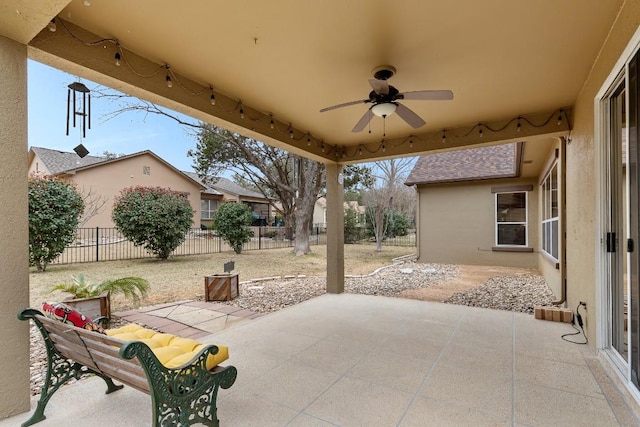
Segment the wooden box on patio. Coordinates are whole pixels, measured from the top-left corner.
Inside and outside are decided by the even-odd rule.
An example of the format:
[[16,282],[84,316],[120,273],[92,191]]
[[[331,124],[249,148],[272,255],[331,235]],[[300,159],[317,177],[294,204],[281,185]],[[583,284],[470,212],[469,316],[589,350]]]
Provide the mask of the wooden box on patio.
[[238,274],[217,274],[215,275],[205,276],[205,301],[226,301],[231,300],[239,296],[239,283]]

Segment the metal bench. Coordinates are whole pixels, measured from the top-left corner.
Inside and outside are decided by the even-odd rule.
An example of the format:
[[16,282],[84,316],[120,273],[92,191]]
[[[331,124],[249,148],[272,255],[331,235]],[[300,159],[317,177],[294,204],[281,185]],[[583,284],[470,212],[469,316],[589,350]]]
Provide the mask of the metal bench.
[[121,389],[124,385],[115,385],[114,379],[151,396],[153,415],[152,426],[184,426],[199,423],[209,426],[218,426],[216,401],[219,388],[228,389],[235,381],[238,372],[234,366],[223,367],[217,366],[211,370],[206,369],[207,356],[218,353],[218,347],[211,345],[205,347],[186,365],[175,369],[164,367],[145,343],[138,341],[124,342],[106,335],[80,328],[45,317],[39,310],[25,309],[18,313],[19,320],[33,320],[43,337],[47,352],[47,370],[39,401],[32,417],[21,425],[29,426],[45,419],[44,410],[49,400],[56,391],[70,379],[92,374],[99,376],[107,383],[107,394]]

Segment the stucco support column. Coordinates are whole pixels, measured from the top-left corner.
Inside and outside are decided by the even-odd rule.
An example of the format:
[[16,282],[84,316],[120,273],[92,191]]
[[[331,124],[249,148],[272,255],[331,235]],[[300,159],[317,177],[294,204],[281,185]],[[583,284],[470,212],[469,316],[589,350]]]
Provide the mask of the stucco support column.
[[0,120],[0,291],[0,342],[2,346],[2,363],[0,363],[0,418],[28,411],[30,407],[29,366],[29,322],[19,321],[16,316],[18,311],[29,306],[28,234],[27,161],[27,46],[0,36]]
[[341,165],[334,164],[330,164],[326,166],[327,172],[327,197],[327,293],[344,293],[344,190],[342,180],[342,173],[343,169]]

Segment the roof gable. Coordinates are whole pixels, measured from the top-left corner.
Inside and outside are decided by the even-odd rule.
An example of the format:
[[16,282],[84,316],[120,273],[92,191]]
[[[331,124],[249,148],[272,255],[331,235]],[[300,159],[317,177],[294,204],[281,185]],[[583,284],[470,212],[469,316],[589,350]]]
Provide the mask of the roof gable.
[[75,168],[87,166],[105,161],[106,159],[102,157],[92,156],[86,156],[82,158],[73,152],[67,152],[39,147],[31,147],[31,149],[38,157],[43,164],[52,175],[58,174]]
[[258,192],[253,191],[245,188],[226,178],[222,177],[218,177],[216,182],[208,185],[210,187],[222,192],[233,194],[243,197],[250,197],[254,198],[265,199],[264,195]]
[[206,189],[202,192],[205,194],[218,195],[222,196],[222,193],[221,193],[206,183],[199,177],[197,173],[191,172],[183,171],[181,172],[188,176],[195,181],[196,181],[202,185]]
[[522,149],[522,142],[451,151],[420,156],[404,185],[429,184],[438,183],[481,180],[490,179],[516,177],[520,176],[520,165]]

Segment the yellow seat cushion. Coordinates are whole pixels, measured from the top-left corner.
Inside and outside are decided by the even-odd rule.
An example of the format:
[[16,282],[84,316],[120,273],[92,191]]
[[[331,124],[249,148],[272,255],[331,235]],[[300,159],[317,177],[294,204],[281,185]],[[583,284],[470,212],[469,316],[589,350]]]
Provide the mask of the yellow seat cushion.
[[[148,329],[136,324],[129,324],[119,328],[111,329],[106,330],[107,335],[122,341],[141,341],[148,345],[162,364],[169,368],[175,368],[183,366],[196,356],[199,351],[203,349],[205,345],[195,340],[187,338],[183,338],[175,335],[163,333]],[[206,367],[210,370],[222,362],[228,359],[229,355],[227,346],[217,345],[219,352],[215,355],[211,355],[207,358]]]

